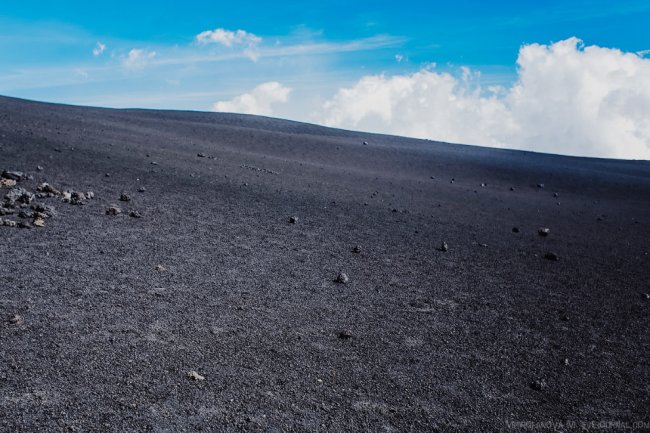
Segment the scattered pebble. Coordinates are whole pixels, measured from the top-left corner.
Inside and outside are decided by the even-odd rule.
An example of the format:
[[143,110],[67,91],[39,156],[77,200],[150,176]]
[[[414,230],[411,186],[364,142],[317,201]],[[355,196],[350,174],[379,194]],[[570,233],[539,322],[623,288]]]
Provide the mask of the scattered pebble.
[[550,229],[545,227],[544,228],[540,228],[538,231],[539,236],[545,237],[549,235],[550,233]]
[[108,215],[115,216],[121,214],[122,212],[120,208],[116,206],[111,206],[107,208],[105,212],[107,216]]
[[1,175],[2,178],[18,181],[24,180],[29,178],[23,172],[17,171],[10,171],[4,170]]
[[347,340],[352,338],[353,336],[352,332],[349,330],[343,330],[338,332],[337,333],[337,337],[342,340]]
[[481,183],[480,186],[482,187],[486,187],[487,185],[487,183]]
[[206,157],[206,155],[202,153],[198,153],[197,156],[197,157],[201,157],[202,158]]
[[517,233],[521,232],[519,231],[521,230],[517,227],[513,227],[512,230],[512,232]]
[[514,187],[510,187],[509,190],[511,191],[515,191],[515,188]]
[[137,191],[141,193],[145,192],[146,190],[147,189],[143,186],[139,187]]
[[531,383],[530,386],[533,390],[540,391],[544,390],[547,386],[546,382],[542,379],[540,380],[536,380]]
[[481,247],[488,247],[488,244],[484,243],[479,243],[478,245]]
[[553,195],[553,197],[557,197],[555,198],[559,197],[559,195],[556,191]]
[[156,265],[155,269],[158,271],[166,271],[166,268],[159,264],[160,265]]
[[24,323],[24,319],[21,315],[15,314],[13,316],[8,319],[8,323],[12,325],[20,325]]
[[438,249],[438,250],[443,252],[447,252],[449,248],[447,243],[443,241]]
[[289,223],[294,224],[296,224],[298,221],[298,217],[292,216],[289,219]]
[[15,186],[17,182],[15,180],[11,179],[0,178],[0,186],[9,187]]
[[642,298],[647,300],[650,299],[650,294],[648,293],[642,293]]
[[38,164],[36,168],[38,172],[39,171],[43,171],[45,169],[41,166],[39,165]]
[[205,377],[201,375],[197,372],[193,370],[191,371],[189,371],[187,375],[192,380],[198,381],[202,381],[205,380]]
[[37,227],[44,227],[45,225],[45,220],[42,218],[38,217],[33,220],[32,224]]
[[559,256],[555,253],[551,252],[547,252],[544,257],[546,259],[552,261],[557,261],[559,260]]
[[120,201],[127,202],[131,201],[131,200],[130,196],[125,193],[121,193],[119,199]]
[[358,253],[356,254],[361,253],[362,249],[360,245],[356,245],[353,249],[352,252],[356,253]]
[[546,186],[542,183],[538,183],[537,185],[538,186],[536,187],[541,189],[545,187]]
[[130,211],[129,216],[133,218],[142,218],[142,214],[136,211]]
[[363,141],[363,145],[368,145],[368,142],[367,141]]
[[343,284],[347,284],[349,282],[349,278],[346,273],[340,272],[334,281],[337,283]]

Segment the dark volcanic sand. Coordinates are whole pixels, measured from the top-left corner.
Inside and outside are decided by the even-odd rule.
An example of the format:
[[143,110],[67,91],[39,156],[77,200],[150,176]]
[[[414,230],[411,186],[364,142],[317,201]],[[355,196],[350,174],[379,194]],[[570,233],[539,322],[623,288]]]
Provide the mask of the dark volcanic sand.
[[[642,294],[650,292],[650,163],[588,159],[489,149],[342,131],[285,121],[243,115],[79,108],[0,98],[0,169],[25,171],[35,179],[17,184],[31,191],[43,180],[60,189],[94,191],[97,197],[81,207],[63,203],[60,198],[36,200],[56,207],[58,214],[39,229],[0,228],[0,432],[75,431],[82,432],[306,431],[341,432],[522,431],[510,422],[650,422],[650,302]],[[529,426],[528,431],[577,431],[567,425],[551,428]],[[104,214],[112,203],[124,210],[118,217]],[[347,285],[333,282],[341,271],[350,277]],[[191,370],[206,378],[202,381],[188,378]],[[558,262],[544,258],[548,252],[557,253]],[[551,229],[547,237],[537,234],[542,226]],[[131,202],[119,201],[121,192],[130,195]],[[141,219],[129,217],[131,209],[142,213]],[[16,313],[25,321],[10,322]]]

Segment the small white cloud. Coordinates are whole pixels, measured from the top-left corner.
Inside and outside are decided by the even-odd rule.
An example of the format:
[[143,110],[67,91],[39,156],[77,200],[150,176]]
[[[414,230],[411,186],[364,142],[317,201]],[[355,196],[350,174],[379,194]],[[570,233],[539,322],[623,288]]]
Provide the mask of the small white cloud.
[[237,96],[230,100],[226,101],[219,101],[213,105],[213,111],[222,112],[232,112],[248,114],[265,115],[273,115],[272,105],[287,102],[291,89],[277,82],[267,82],[257,86],[250,92]]
[[395,57],[395,61],[396,59],[397,63],[401,63],[404,59],[404,56],[400,54],[396,54]]
[[509,88],[496,87],[480,88],[480,74],[463,67],[459,76],[437,72],[430,66],[412,74],[391,76],[377,75],[362,77],[353,87],[340,89],[323,107],[315,119],[324,125],[463,143],[486,145],[583,156],[650,159],[650,60],[633,53],[595,46],[584,47],[579,39],[571,38],[549,45],[530,44],[520,48],[518,60],[518,81]]
[[93,50],[93,55],[95,56],[99,56],[103,54],[106,49],[106,45],[98,41],[94,49]]
[[244,30],[229,31],[222,28],[218,28],[214,30],[209,30],[202,32],[196,36],[196,40],[199,45],[218,44],[228,47],[232,47],[237,45],[241,45],[250,48],[256,47],[263,39],[255,35]]
[[149,51],[141,49],[133,49],[129,51],[128,55],[122,58],[122,64],[125,68],[130,69],[141,69],[145,67],[150,61],[156,57],[157,53],[154,51]]

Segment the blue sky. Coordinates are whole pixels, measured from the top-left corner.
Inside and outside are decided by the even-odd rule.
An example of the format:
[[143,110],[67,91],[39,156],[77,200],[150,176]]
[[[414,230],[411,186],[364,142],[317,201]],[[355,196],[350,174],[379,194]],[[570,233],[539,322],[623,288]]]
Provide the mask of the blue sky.
[[[412,78],[420,71],[428,70],[440,74],[450,74],[461,83],[468,67],[471,84],[463,91],[501,86],[507,92],[522,79],[517,63],[522,47],[534,44],[549,45],[574,37],[579,38],[577,55],[583,47],[596,46],[635,54],[644,61],[650,48],[650,3],[646,1],[506,1],[496,2],[474,1],[332,1],[308,2],[130,1],[93,2],[85,1],[4,1],[0,7],[0,94],[48,101],[105,106],[212,110],[220,100],[223,107],[344,127],[374,129],[370,123],[333,120],[322,112],[325,105],[333,106],[342,89],[357,89],[365,77],[375,76]],[[418,136],[399,129],[383,131]],[[206,31],[214,32],[200,40],[197,36]],[[279,83],[256,90],[263,83]],[[490,137],[477,136],[484,143]]]

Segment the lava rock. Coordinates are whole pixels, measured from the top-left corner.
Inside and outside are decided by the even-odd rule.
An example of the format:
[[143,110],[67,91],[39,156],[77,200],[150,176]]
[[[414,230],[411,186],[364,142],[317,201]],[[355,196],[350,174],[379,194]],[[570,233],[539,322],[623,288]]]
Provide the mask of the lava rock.
[[27,177],[23,172],[17,171],[10,171],[4,170],[1,175],[2,178],[8,179],[16,181],[19,181],[27,178]]
[[334,281],[337,283],[342,284],[346,284],[349,282],[349,278],[346,273],[340,272]]
[[205,380],[205,377],[201,375],[197,372],[193,370],[191,371],[189,371],[187,375],[189,379],[196,381],[201,381]]
[[17,326],[22,324],[24,323],[24,319],[21,315],[15,314],[14,315],[7,320],[7,321],[9,324]]
[[130,196],[125,193],[122,193],[120,196],[119,200],[124,202],[128,202],[132,200],[131,199]]
[[18,203],[29,204],[35,199],[35,195],[23,188],[19,187],[13,187],[5,196],[5,203],[9,204],[10,206],[14,206]]
[[337,338],[338,338],[342,340],[348,340],[352,338],[353,336],[352,332],[349,330],[344,330],[337,332]]
[[544,256],[545,259],[552,261],[557,261],[559,260],[559,256],[555,253],[551,252],[547,252]]
[[540,391],[544,390],[547,386],[546,382],[542,379],[540,380],[536,380],[531,383],[530,386],[533,390]]
[[44,182],[39,185],[36,189],[39,192],[56,195],[60,195],[61,193],[60,191],[53,187],[49,184]]
[[120,208],[116,206],[110,206],[105,210],[106,215],[115,216],[121,214],[122,212]]

